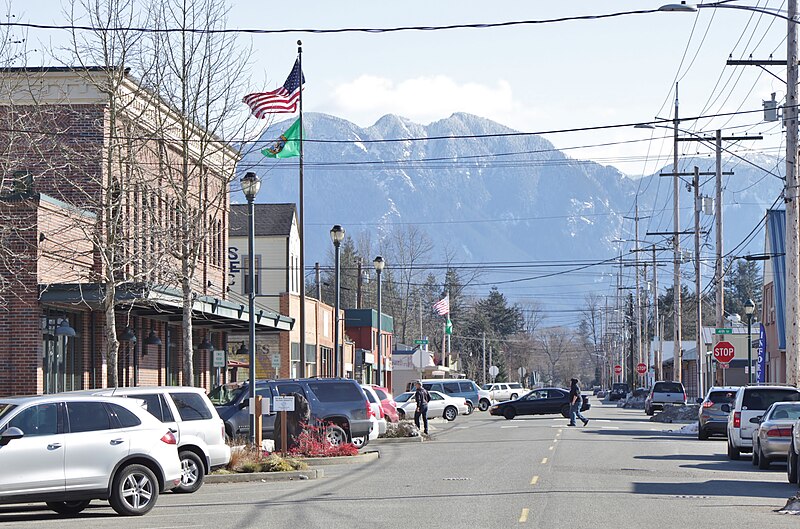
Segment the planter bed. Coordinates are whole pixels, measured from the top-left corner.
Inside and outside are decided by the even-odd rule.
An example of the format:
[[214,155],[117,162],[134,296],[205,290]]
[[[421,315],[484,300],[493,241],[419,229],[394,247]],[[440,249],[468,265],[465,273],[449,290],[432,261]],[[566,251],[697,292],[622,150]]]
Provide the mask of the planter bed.
[[301,460],[312,467],[345,464],[358,464],[370,462],[379,459],[380,455],[379,451],[369,451],[352,456],[317,457],[302,458]]
[[324,473],[323,469],[308,469],[304,470],[277,472],[262,472],[240,473],[214,473],[210,474],[205,477],[204,483],[229,483],[248,482],[267,481],[265,482],[296,480],[315,479],[323,477]]

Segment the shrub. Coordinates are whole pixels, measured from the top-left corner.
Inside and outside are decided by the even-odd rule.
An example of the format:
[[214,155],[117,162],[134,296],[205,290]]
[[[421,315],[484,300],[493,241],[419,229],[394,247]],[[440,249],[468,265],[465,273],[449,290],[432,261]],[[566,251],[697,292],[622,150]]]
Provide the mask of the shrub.
[[336,446],[331,445],[325,434],[328,424],[317,425],[305,425],[305,430],[297,437],[298,445],[291,452],[292,455],[309,457],[323,457],[350,456],[358,454],[358,448],[351,443],[346,443]]
[[274,453],[270,455],[250,445],[233,450],[231,454],[231,459],[225,470],[229,472],[241,473],[264,472],[275,472],[297,470],[303,470],[308,468],[307,464],[294,458],[288,457],[284,458],[279,455]]

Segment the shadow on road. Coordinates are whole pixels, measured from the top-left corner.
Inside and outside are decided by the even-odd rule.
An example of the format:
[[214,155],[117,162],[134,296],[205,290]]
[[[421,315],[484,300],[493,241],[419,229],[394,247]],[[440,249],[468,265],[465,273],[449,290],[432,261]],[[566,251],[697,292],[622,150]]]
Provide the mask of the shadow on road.
[[49,521],[56,524],[58,520],[71,519],[97,519],[109,517],[119,517],[114,513],[107,510],[102,511],[99,509],[109,509],[108,504],[97,503],[99,504],[90,504],[88,508],[75,516],[60,515],[46,507],[44,504],[38,505],[27,505],[0,507],[0,525],[8,522],[31,521]]
[[736,480],[709,480],[704,482],[655,483],[651,482],[647,483],[637,482],[632,483],[634,494],[676,496],[708,496],[781,498],[785,500],[797,486],[770,481]]

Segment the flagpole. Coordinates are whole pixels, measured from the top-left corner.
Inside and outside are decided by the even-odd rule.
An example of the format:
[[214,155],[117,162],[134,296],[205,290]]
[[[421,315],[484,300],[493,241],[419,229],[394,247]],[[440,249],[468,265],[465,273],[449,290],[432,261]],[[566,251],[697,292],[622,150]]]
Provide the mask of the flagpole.
[[[304,211],[303,142],[303,99],[302,90],[303,86],[302,69],[302,42],[298,39],[298,60],[300,65],[299,110],[300,131],[299,142],[299,224],[298,228],[299,236],[300,298],[300,309],[299,316],[300,320],[299,369],[298,378],[304,378],[306,375],[305,369],[306,321],[304,248]],[[333,323],[338,326],[338,313],[333,317]]]

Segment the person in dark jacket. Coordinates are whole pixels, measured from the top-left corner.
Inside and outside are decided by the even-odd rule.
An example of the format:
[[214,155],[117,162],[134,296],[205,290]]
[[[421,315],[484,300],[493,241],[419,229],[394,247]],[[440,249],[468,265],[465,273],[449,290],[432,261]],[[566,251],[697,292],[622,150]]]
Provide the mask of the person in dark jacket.
[[589,420],[581,414],[581,409],[583,402],[581,391],[576,378],[571,378],[571,385],[569,397],[570,401],[570,421],[568,426],[576,426],[576,417],[583,421],[584,426],[588,425]]
[[420,429],[420,419],[421,417],[424,425],[424,434],[428,435],[428,417],[427,419],[428,403],[430,400],[430,395],[426,389],[422,385],[420,381],[415,381],[415,388],[414,399],[416,403],[416,408],[414,416],[414,421],[417,428]]

